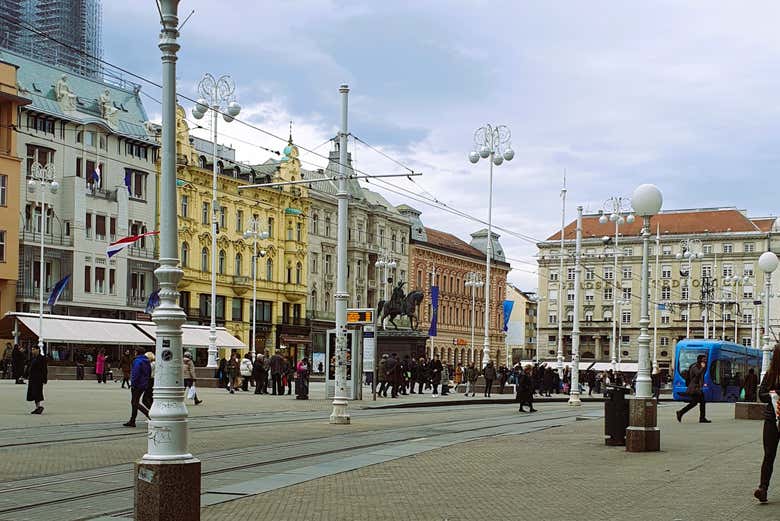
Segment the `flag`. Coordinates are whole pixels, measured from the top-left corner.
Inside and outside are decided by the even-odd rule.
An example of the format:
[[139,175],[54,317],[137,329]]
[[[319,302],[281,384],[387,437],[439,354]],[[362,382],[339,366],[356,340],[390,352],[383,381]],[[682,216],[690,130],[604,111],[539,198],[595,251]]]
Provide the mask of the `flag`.
[[508,331],[508,323],[513,309],[514,301],[504,300],[503,305],[504,320],[503,331]]
[[92,172],[91,177],[92,182],[96,185],[100,185],[101,177],[100,166],[98,163],[95,168],[94,172]]
[[130,194],[132,193],[131,186],[131,175],[130,171],[125,173],[124,183],[127,189]]
[[438,286],[432,286],[431,289],[432,313],[431,322],[429,330],[429,336],[437,336],[437,323],[439,294],[439,290]]
[[659,303],[657,309],[662,311],[666,310],[666,304],[662,303]]
[[72,275],[68,275],[56,283],[48,300],[49,306],[54,306],[64,290],[68,283]]
[[160,303],[159,292],[159,288],[150,294],[147,302],[145,312],[150,315],[154,310]]
[[136,235],[130,236],[123,238],[111,243],[107,248],[106,254],[109,259],[126,247],[136,242],[142,238],[145,237],[159,234],[159,231],[154,231]]

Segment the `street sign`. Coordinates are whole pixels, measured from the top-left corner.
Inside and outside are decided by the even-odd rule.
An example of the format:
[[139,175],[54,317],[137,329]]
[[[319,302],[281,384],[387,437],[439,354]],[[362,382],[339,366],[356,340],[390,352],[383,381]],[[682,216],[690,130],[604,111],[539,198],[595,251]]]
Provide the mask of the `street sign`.
[[371,308],[349,308],[347,311],[347,319],[346,321],[348,325],[373,324],[374,322],[374,315],[375,311]]

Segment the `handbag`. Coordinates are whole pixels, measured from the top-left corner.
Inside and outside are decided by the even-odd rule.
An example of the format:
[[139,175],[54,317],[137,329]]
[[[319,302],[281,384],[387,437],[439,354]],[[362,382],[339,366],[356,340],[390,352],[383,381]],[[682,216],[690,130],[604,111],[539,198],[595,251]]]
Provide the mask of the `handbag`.
[[194,384],[188,388],[187,395],[187,399],[194,399],[196,395],[196,389]]

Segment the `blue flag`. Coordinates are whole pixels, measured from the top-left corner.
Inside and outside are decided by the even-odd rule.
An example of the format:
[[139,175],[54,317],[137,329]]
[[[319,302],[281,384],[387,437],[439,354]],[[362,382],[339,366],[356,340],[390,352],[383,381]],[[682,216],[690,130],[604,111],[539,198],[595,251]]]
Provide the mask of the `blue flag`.
[[510,319],[514,304],[514,301],[504,300],[503,305],[504,323],[503,327],[503,331],[508,331],[508,323]]
[[437,336],[437,318],[438,314],[439,294],[439,290],[438,286],[432,286],[431,289],[432,313],[431,322],[429,330],[429,336]]
[[151,314],[154,310],[160,303],[159,292],[159,288],[150,294],[147,303],[145,311],[147,314]]
[[48,300],[49,306],[54,306],[60,297],[62,293],[67,285],[72,275],[68,275],[56,283]]
[[131,187],[131,175],[130,171],[125,173],[124,183],[128,191],[128,193],[132,194]]
[[658,310],[666,310],[666,304],[663,303],[659,303],[657,307]]

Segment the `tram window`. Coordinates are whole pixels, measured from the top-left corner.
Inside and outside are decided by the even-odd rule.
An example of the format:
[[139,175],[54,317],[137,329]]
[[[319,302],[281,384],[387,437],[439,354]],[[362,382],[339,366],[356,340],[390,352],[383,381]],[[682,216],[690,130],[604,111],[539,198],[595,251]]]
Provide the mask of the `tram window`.
[[707,352],[703,350],[697,349],[681,349],[679,353],[678,364],[678,371],[681,373],[688,370],[691,365],[695,364],[699,355],[707,356]]

